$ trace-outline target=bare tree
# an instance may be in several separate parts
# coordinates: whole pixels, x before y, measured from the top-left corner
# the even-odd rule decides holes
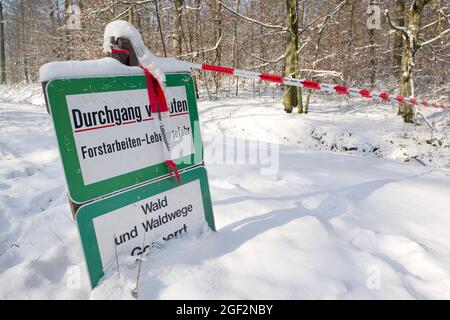
[[[286,0],[287,8],[286,17],[287,27],[289,31],[287,35],[286,57],[285,62],[285,75],[289,77],[299,77],[298,64],[298,53],[297,55],[298,47],[298,11],[297,0]],[[303,113],[302,93],[300,87],[285,86],[285,89],[283,101],[284,109],[287,113],[291,113],[294,107],[298,107],[298,112]]]
[[[395,30],[401,32],[404,38],[402,60],[402,66],[400,80],[400,95],[407,97],[414,95],[414,83],[413,74],[416,54],[420,48],[426,45],[429,45],[438,40],[450,31],[450,29],[447,29],[435,37],[427,41],[422,40],[420,36],[422,25],[422,20],[424,9],[433,0],[414,0],[410,8],[406,13],[408,20],[404,28],[394,24],[388,12],[386,12],[389,24]],[[411,123],[414,122],[414,110],[413,106],[406,103],[402,103],[399,108],[399,114],[403,117],[405,122]]]
[[[3,38],[0,31],[0,51],[4,47],[2,82],[37,81],[39,67],[49,61],[69,59],[76,60],[96,59],[103,56],[101,46],[103,36],[102,31],[107,23],[113,20],[124,19],[131,21],[141,33],[145,44],[158,56],[172,56],[198,63],[213,64],[267,73],[300,76],[317,81],[343,83],[350,86],[363,86],[368,83],[376,89],[386,86],[398,85],[397,70],[410,66],[401,72],[405,84],[409,72],[414,79],[416,93],[420,95],[428,94],[428,99],[434,94],[443,100],[450,99],[450,89],[448,85],[450,56],[449,9],[447,0],[421,1],[407,0],[379,1],[379,5],[383,10],[396,11],[394,24],[399,29],[384,29],[371,32],[366,27],[368,1],[354,0],[275,0],[271,1],[255,0],[250,1],[234,0],[26,0],[3,1]],[[254,79],[250,80],[232,78],[202,71],[194,73],[198,85],[211,98],[233,91],[233,95],[250,89],[256,95],[270,94],[274,96],[286,93],[283,97],[286,111],[291,112],[297,105],[299,112],[307,112],[307,100],[309,95],[302,97],[300,90],[281,87]],[[82,30],[67,29],[67,20],[74,15],[69,10],[72,4],[81,6]],[[409,31],[413,22],[411,10],[415,5],[416,11],[421,11],[421,26],[418,37]],[[417,52],[407,64],[392,58],[408,57],[404,52],[404,43],[409,44],[408,37],[414,40],[411,52]],[[402,95],[415,94],[413,89],[402,91]],[[403,4],[407,8],[395,10]],[[426,9],[419,10],[421,2]]]
[[[394,56],[395,66],[398,67],[399,71],[401,70],[402,61],[403,41],[403,36],[402,32],[396,31],[395,36],[394,52]],[[405,0],[396,0],[395,12],[396,16],[396,23],[399,27],[403,28],[405,24]]]
[[[3,6],[3,2],[4,1],[0,0],[0,50],[0,75],[1,73],[0,81],[2,84],[6,82],[6,64],[5,59],[6,61],[5,48],[5,36],[4,27]]]

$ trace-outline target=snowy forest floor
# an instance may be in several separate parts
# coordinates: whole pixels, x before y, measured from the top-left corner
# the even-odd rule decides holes
[[[313,97],[309,115],[286,114],[277,99],[242,97],[215,101],[199,100],[199,109],[217,230],[197,237],[189,236],[170,243],[146,256],[141,269],[138,298],[147,299],[266,299],[357,299],[365,298],[382,299],[403,298],[407,299],[450,298],[450,180],[449,111],[423,110],[424,114],[434,125],[433,140],[429,127],[403,124],[392,106],[374,105],[361,100],[347,100],[334,96]],[[39,86],[0,90],[0,139],[0,298],[87,299],[132,298],[131,291],[136,286],[137,262],[124,258],[120,260],[120,280],[116,270],[109,270],[97,289],[90,291],[77,230],[68,206],[64,179],[51,120],[46,112]],[[232,163],[223,159],[234,153],[235,141],[231,138],[268,144],[276,171],[263,174],[269,163]],[[226,146],[222,159],[208,147],[224,137]]]

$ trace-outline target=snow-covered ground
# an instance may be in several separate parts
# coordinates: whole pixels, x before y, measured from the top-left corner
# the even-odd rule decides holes
[[[422,110],[435,127],[433,138],[429,127],[404,125],[392,107],[376,105],[329,96],[314,99],[309,115],[285,114],[280,103],[271,99],[238,98],[199,102],[200,116],[217,230],[198,237],[191,236],[172,242],[146,256],[141,266],[138,297],[144,299],[209,299],[224,298],[249,299],[266,298],[337,299],[370,298],[380,299],[403,298],[409,299],[450,298],[450,164],[448,111]],[[46,112],[39,85],[13,89],[0,87],[0,161],[0,299],[57,298],[95,299],[132,298],[131,290],[135,288],[138,264],[130,259],[121,258],[120,279],[117,270],[109,270],[100,285],[92,292],[89,287],[78,234],[67,203],[65,184],[51,121]],[[273,172],[262,171],[269,163],[242,164],[226,162],[226,154],[234,155],[234,137],[268,148]],[[217,155],[217,142],[223,140],[227,147],[222,158]]]

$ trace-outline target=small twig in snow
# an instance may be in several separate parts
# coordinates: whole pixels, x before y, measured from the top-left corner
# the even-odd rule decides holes
[[[114,233],[113,241],[114,239],[115,251],[116,264],[118,277],[119,279],[121,278],[120,275],[119,260],[117,250],[117,245],[115,239],[116,237]]]

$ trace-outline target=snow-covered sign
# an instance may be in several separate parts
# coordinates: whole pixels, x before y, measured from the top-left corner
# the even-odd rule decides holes
[[[77,203],[82,203],[162,176],[168,173],[163,152],[161,133],[156,120],[158,114],[153,114],[150,106],[145,75],[128,75],[119,76],[107,76],[55,79],[48,82],[45,88],[49,109],[53,119],[71,200]],[[170,114],[172,155],[179,170],[201,163],[203,159],[202,145],[198,123],[198,116],[193,79],[189,73],[173,73],[165,75],[165,93]]]
[[[79,231],[92,287],[95,287],[107,268],[115,268],[119,262],[122,255],[139,257],[149,253],[152,249],[163,244],[167,241],[188,234],[199,234],[208,228],[215,230],[214,221],[206,170],[201,166],[181,173],[182,185],[178,185],[173,179],[167,178],[131,189],[81,206],[76,216]]]

